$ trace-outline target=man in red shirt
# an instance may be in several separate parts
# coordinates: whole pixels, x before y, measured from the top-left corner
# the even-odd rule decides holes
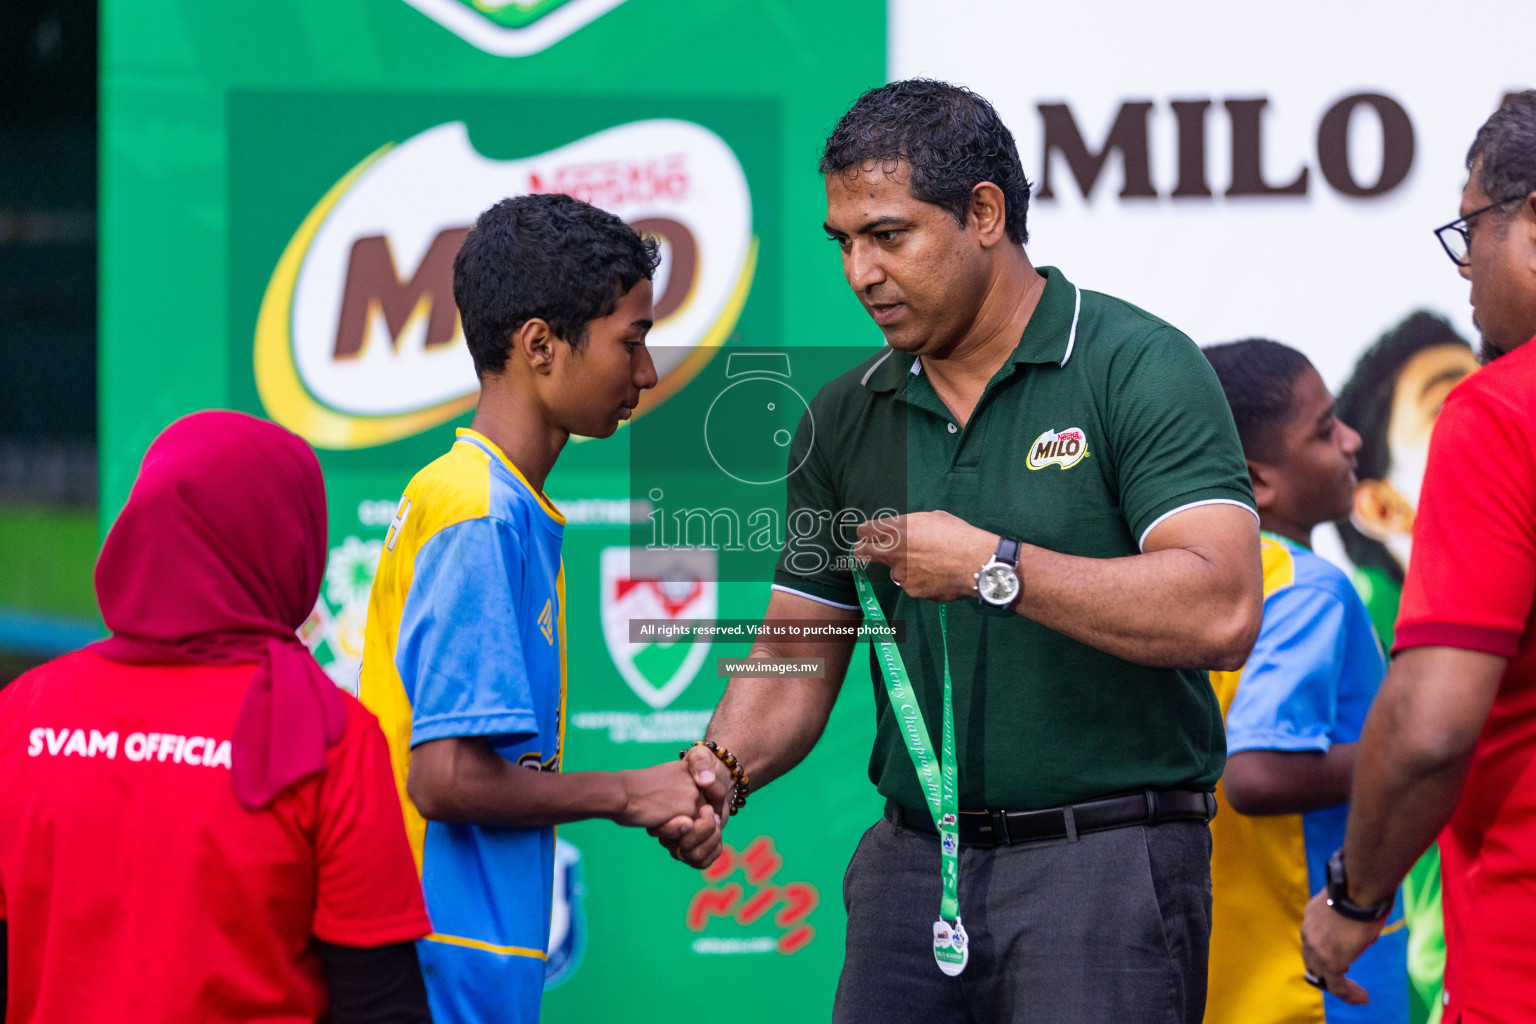
[[[1302,929],[1307,979],[1356,1004],[1368,994],[1344,973],[1379,931],[1395,886],[1422,851],[1439,836],[1442,855],[1447,947],[1445,1022],[1536,1021],[1536,930],[1536,631],[1536,344],[1526,344],[1536,333],[1536,90],[1512,96],[1481,128],[1470,150],[1460,218],[1436,232],[1468,281],[1486,365],[1451,392],[1434,430],[1395,640],[1396,656],[1360,739],[1345,847],[1330,861],[1327,888],[1310,902]]]

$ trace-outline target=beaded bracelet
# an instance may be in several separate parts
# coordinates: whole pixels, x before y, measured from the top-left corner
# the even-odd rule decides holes
[[[750,778],[735,756],[726,748],[708,740],[697,740],[692,746],[703,746],[708,748],[727,768],[734,782],[728,814],[733,814],[744,808],[750,788]],[[685,759],[691,747],[680,752],[679,757]]]

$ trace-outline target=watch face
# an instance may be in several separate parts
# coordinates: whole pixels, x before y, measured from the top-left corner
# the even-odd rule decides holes
[[[978,574],[977,581],[978,594],[984,602],[998,606],[1005,606],[1011,603],[1019,592],[1019,582],[1013,567],[999,564],[986,567]]]

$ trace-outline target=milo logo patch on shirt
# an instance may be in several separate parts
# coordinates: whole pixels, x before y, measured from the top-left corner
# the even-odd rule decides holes
[[[1028,469],[1039,470],[1051,465],[1057,465],[1064,469],[1070,468],[1089,455],[1088,444],[1084,431],[1078,427],[1069,427],[1060,431],[1046,430],[1031,444],[1027,461]]]

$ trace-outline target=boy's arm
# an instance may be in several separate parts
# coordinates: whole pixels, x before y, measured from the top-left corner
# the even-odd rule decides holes
[[[1357,742],[1334,744],[1326,751],[1245,750],[1229,756],[1223,780],[1227,798],[1234,810],[1246,815],[1270,815],[1302,813],[1335,806],[1348,800],[1353,775]]]
[[[595,817],[651,828],[679,816],[694,820],[701,805],[698,790],[678,762],[637,771],[560,773],[539,771],[513,763],[492,749],[492,744],[531,739],[540,732],[532,679],[519,625],[537,611],[522,607],[524,544],[513,522],[485,517],[458,523],[431,537],[416,554],[413,581],[402,614],[395,664],[412,697],[412,743],[406,792],[424,818],[443,822],[536,828]]]
[[[1360,649],[1351,651],[1347,607],[1338,594],[1320,586],[1302,585],[1283,588],[1266,600],[1261,631],[1226,715],[1229,755],[1222,785],[1232,808],[1242,814],[1265,815],[1309,812],[1348,801],[1357,743],[1334,743],[1341,690],[1353,675],[1385,669],[1372,646],[1368,666]],[[1361,679],[1360,684],[1374,687],[1376,679]]]
[[[571,772],[544,772],[521,767],[496,754],[483,736],[441,738],[425,742],[411,749],[407,793],[424,818],[440,822],[517,827],[543,827],[592,818],[607,818],[625,826],[658,827],[677,818],[686,818],[690,824],[702,808],[701,793],[681,760],[636,770]],[[688,828],[678,821],[680,832]]]

